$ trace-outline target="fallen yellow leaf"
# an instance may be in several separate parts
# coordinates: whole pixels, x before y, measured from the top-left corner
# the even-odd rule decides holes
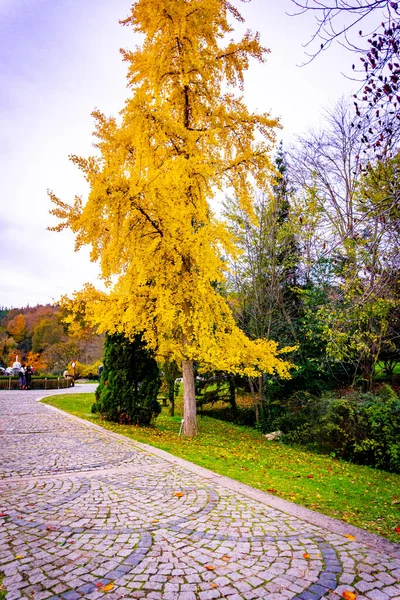
[[[353,541],[356,540],[356,537],[350,534],[344,534],[344,537],[348,539]]]
[[[350,591],[346,590],[342,592],[342,598],[344,598],[346,600],[356,600],[356,594]]]
[[[180,492],[176,492],[175,491],[174,496],[179,498],[184,496],[184,494]]]
[[[154,519],[150,522],[154,523],[158,523],[160,521],[158,519]]]
[[[305,559],[309,559],[311,558],[310,554],[306,553],[304,553],[303,556]]]
[[[101,591],[106,592],[111,591],[114,587],[114,583],[109,583],[101,588]]]
[[[216,570],[215,569],[215,567],[211,565],[206,565],[205,568],[210,571]]]
[[[16,555],[15,557],[16,559],[20,559],[24,557],[24,555]]]

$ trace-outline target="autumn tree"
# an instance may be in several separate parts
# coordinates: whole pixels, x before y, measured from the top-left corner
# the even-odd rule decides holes
[[[280,340],[284,343],[297,344],[297,336],[292,320],[293,293],[290,288],[296,284],[296,264],[298,260],[293,226],[289,218],[289,186],[286,174],[286,159],[281,147],[276,158],[277,173],[276,180],[267,193],[256,193],[254,202],[255,218],[246,213],[235,198],[226,198],[223,214],[241,252],[239,256],[233,257],[230,275],[228,279],[230,294],[229,300],[237,322],[250,338],[266,337]],[[255,379],[250,377],[249,382],[255,404],[256,421],[259,422],[265,398],[265,377],[261,374]]]
[[[0,359],[1,363],[5,366],[11,366],[12,362],[11,358],[12,354],[15,349],[17,345],[13,337],[10,337],[4,334],[0,334]]]
[[[27,365],[31,366],[34,370],[35,374],[46,372],[48,365],[46,361],[44,356],[38,353],[34,353],[30,351],[25,357],[24,361]]]
[[[398,220],[398,184],[397,179],[398,159],[377,162],[375,166],[369,165],[365,173],[359,169],[362,132],[352,127],[348,106],[342,101],[328,114],[323,131],[313,131],[299,139],[298,147],[291,154],[292,175],[298,186],[299,207],[303,198],[312,194],[315,199],[316,218],[311,247],[307,259],[315,273],[315,266],[325,263],[328,269],[324,287],[329,287],[327,299],[314,312],[319,320],[326,346],[327,357],[334,362],[352,365],[353,374],[361,377],[365,388],[371,387],[376,365],[384,348],[391,347],[390,321],[398,306],[394,283],[398,276],[399,241]],[[305,203],[300,219],[310,218],[310,203]]]
[[[21,342],[24,338],[26,331],[26,322],[22,314],[17,314],[7,325],[7,330],[10,336],[12,336],[17,343]]]
[[[86,316],[102,331],[121,332],[132,338],[141,332],[147,345],[160,357],[171,357],[181,364],[184,384],[184,435],[196,435],[196,412],[193,361],[230,371],[288,373],[287,364],[278,357],[277,343],[265,340],[249,341],[237,326],[228,305],[219,293],[217,283],[223,281],[226,267],[223,257],[232,247],[231,235],[210,209],[210,201],[217,192],[228,187],[233,190],[242,207],[251,214],[253,186],[264,189],[271,174],[270,153],[277,121],[266,114],[251,114],[233,88],[242,88],[244,75],[251,58],[263,62],[268,51],[261,46],[258,34],[247,32],[239,42],[226,40],[234,32],[228,18],[244,21],[238,11],[226,0],[137,0],[123,23],[144,36],[143,44],[134,51],[121,51],[128,66],[128,83],[131,93],[118,121],[95,110],[98,155],[87,159],[72,155],[72,160],[83,172],[91,188],[86,204],[78,197],[71,206],[49,193],[56,207],[52,212],[62,222],[53,229],[71,228],[76,234],[76,246],[91,245],[91,259],[100,263],[101,276],[111,288],[107,295],[88,285],[74,301],[86,301]]]
[[[309,12],[316,16],[316,30],[306,45],[310,50],[308,54],[310,61],[331,46],[332,42],[336,40],[356,54],[357,58],[352,65],[352,73],[358,89],[355,102],[355,113],[354,126],[363,130],[364,153],[381,158],[390,155],[392,148],[398,144],[400,133],[400,3],[392,0],[291,0],[298,10],[297,15]]]
[[[50,346],[66,340],[66,334],[62,325],[56,317],[45,317],[34,325],[32,339],[32,351],[35,353],[42,352]]]

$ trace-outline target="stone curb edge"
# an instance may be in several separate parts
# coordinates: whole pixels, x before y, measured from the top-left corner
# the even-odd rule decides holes
[[[400,544],[391,541],[352,525],[343,522],[334,518],[301,506],[294,503],[277,497],[225,476],[219,474],[162,450],[144,443],[138,442],[121,434],[110,431],[96,424],[49,405],[45,404],[47,408],[66,415],[89,427],[96,429],[120,440],[136,445],[145,451],[200,476],[212,481],[221,486],[273,508],[339,535],[350,534],[356,536],[356,541],[400,559]],[[34,399],[39,402],[50,396],[50,395]]]

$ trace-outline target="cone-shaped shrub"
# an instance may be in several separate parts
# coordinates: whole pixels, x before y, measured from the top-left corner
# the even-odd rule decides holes
[[[104,366],[100,383],[96,392],[96,401],[92,408],[92,412],[97,412],[109,420],[122,423],[148,425],[153,417],[159,414],[161,409],[157,399],[160,383],[160,378],[157,364],[152,354],[146,347],[140,336],[136,336],[132,342],[122,334],[106,335],[104,355]]]

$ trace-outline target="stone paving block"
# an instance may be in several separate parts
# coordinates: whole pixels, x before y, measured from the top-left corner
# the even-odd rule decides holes
[[[23,597],[21,595],[21,594],[18,590],[16,591],[11,591],[13,592],[8,591],[7,596],[7,600],[18,600]]]
[[[300,600],[316,600],[321,597],[309,591],[305,591],[303,592],[297,596]]]
[[[390,585],[394,583],[396,583],[396,579],[395,579],[390,575],[387,573],[381,572],[376,575],[377,580],[378,579],[386,585]]]
[[[366,596],[371,600],[390,600],[390,596],[380,590],[376,589],[366,592]]]
[[[37,592],[35,595],[35,600],[45,600],[51,597],[52,595],[53,594],[47,591],[43,591],[41,592]]]
[[[353,583],[355,578],[355,574],[353,573],[344,573],[340,575],[339,582],[345,584],[349,584]]]
[[[219,590],[213,589],[214,590],[209,590],[201,592],[198,595],[200,600],[212,600],[216,598],[220,598],[221,594]]]
[[[366,592],[376,588],[376,582],[371,582],[363,580],[361,580],[354,584],[355,588],[360,591],[362,592]]]
[[[240,581],[233,583],[233,585],[238,591],[242,593],[246,592],[251,591],[251,586],[247,583],[243,581]]]
[[[384,588],[383,587],[381,591],[386,594],[392,599],[397,596],[399,596],[400,598],[400,585],[398,586],[389,586]]]
[[[78,592],[74,591],[69,591],[62,594],[62,598],[63,598],[66,600],[78,600],[82,597],[81,596]]]
[[[52,588],[53,593],[58,594],[60,594],[68,590],[68,587],[64,584],[60,583],[58,584]]]

